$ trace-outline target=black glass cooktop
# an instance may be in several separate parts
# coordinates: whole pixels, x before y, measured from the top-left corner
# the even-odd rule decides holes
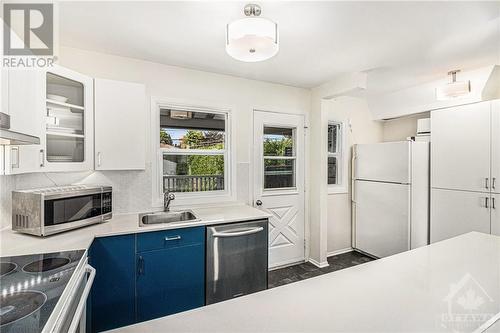
[[[84,254],[84,250],[69,251],[34,255],[26,255],[0,258],[0,284],[1,288],[0,301],[0,332],[4,333],[25,332],[41,332],[48,320],[61,295]]]

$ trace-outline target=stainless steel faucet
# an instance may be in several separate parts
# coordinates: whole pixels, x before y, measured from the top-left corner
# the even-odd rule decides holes
[[[171,192],[167,191],[164,194],[164,212],[168,212],[170,209],[170,207],[169,207],[172,200],[175,200],[175,194]]]

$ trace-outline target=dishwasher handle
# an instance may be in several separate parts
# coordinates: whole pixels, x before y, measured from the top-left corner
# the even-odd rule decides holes
[[[255,227],[257,228],[248,229],[250,230],[231,232],[214,232],[212,236],[215,237],[234,237],[248,235],[257,233],[262,231],[265,229],[262,227]]]

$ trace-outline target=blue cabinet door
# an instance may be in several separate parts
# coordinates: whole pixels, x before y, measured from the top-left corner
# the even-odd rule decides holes
[[[137,295],[137,321],[143,321],[199,307],[204,305],[205,271],[204,267],[205,257],[205,247],[203,242],[198,244],[144,252],[137,254],[138,272],[136,285]]]
[[[98,332],[132,324],[135,322],[135,280],[136,276],[135,253],[135,235],[111,236],[110,237],[96,238],[91,246],[89,260],[91,264],[96,270],[96,275],[91,292],[90,311],[91,332]]]

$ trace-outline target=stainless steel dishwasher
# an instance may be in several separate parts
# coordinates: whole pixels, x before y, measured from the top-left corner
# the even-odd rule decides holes
[[[219,225],[207,227],[206,240],[207,251],[206,256],[206,303],[210,304],[267,289],[268,255],[268,220],[263,220]]]

